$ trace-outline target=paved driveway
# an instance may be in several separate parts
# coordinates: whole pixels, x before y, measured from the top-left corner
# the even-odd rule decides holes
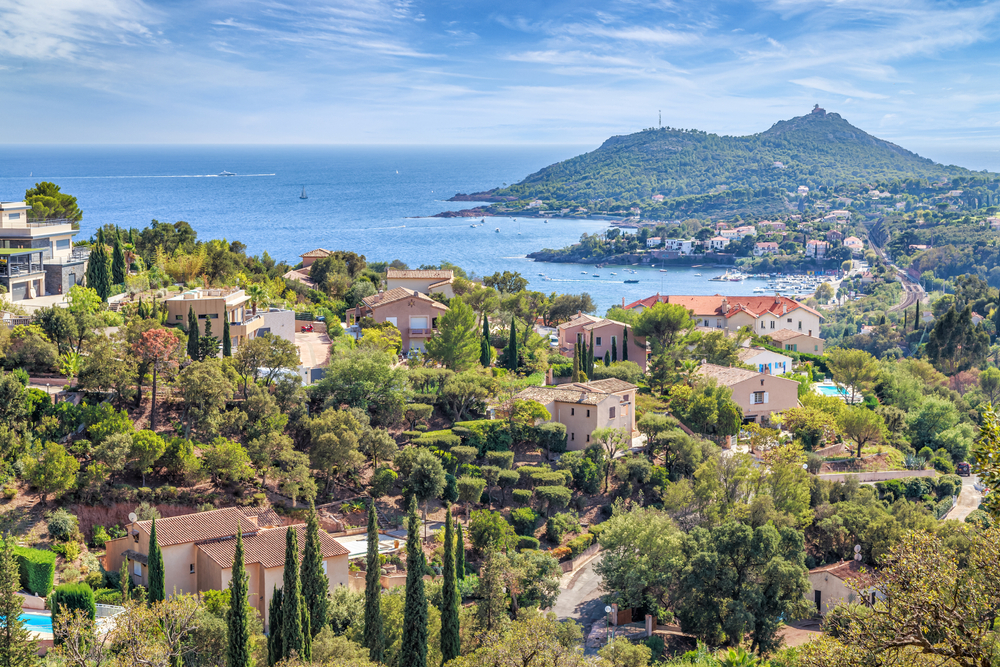
[[[552,609],[559,619],[572,619],[577,621],[587,628],[597,619],[603,618],[605,603],[600,599],[601,593],[601,577],[595,572],[594,567],[600,560],[602,555],[598,554],[579,570],[565,575],[561,582],[560,593],[556,603]]]
[[[313,332],[295,332],[295,343],[298,348],[301,362],[306,368],[314,368],[325,366],[330,357],[330,346],[332,342],[327,333]]]
[[[962,478],[963,485],[958,500],[957,504],[944,518],[948,520],[955,520],[964,521],[967,516],[978,507],[982,500],[982,494],[974,487],[978,482],[978,478],[975,474]]]

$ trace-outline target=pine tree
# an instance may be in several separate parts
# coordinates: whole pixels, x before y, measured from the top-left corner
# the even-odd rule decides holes
[[[224,319],[223,328],[222,351],[224,357],[232,357],[232,343],[230,329],[230,323],[228,317]]]
[[[188,356],[193,360],[198,361],[200,354],[199,340],[200,334],[197,316],[190,305],[188,317],[188,337],[187,348]]]
[[[464,580],[466,575],[465,552],[465,545],[462,524],[456,520],[457,525],[456,548],[456,576],[458,580]]]
[[[504,573],[500,555],[494,546],[490,545],[481,567],[477,591],[479,599],[476,609],[476,614],[479,626],[485,634],[498,628],[504,617],[506,605],[506,595],[504,590],[503,579]]]
[[[25,667],[36,664],[37,645],[21,617],[23,599],[18,594],[20,587],[19,565],[14,553],[14,539],[9,533],[5,538],[0,534],[0,667]]]
[[[518,356],[517,341],[516,322],[512,316],[511,322],[509,342],[506,351],[507,354],[505,367],[509,370],[516,372],[518,367]]]
[[[284,653],[282,643],[283,634],[282,613],[283,600],[282,597],[282,591],[275,584],[269,608],[268,665],[272,667],[284,657]]]
[[[155,518],[152,521],[150,536],[150,544],[148,556],[148,575],[149,579],[148,598],[150,602],[159,602],[165,600],[164,563],[162,553],[157,540]]]
[[[199,338],[199,359],[204,360],[208,358],[217,357],[220,349],[219,340],[212,335],[211,318],[206,316],[205,334]]]
[[[612,361],[612,357],[610,351],[606,351],[605,353],[604,360],[603,359],[605,367],[610,366],[610,365]]]
[[[103,228],[99,228],[98,237],[90,255],[86,272],[86,278],[87,286],[95,290],[105,303],[110,295],[111,279],[110,257],[108,257]]]
[[[622,352],[621,357],[622,361],[628,361],[628,330],[627,326],[623,326],[623,339]]]
[[[417,499],[413,495],[410,500],[407,527],[407,574],[401,649],[398,663],[407,667],[427,667],[427,627],[428,615],[423,576],[426,568],[425,559],[419,537],[420,523],[417,512]]]
[[[311,505],[310,512],[307,518],[307,522],[303,561],[301,568],[301,582],[303,598],[309,613],[310,625],[310,636],[314,637],[326,625],[329,605],[329,580],[323,570],[323,554],[320,539],[318,519],[316,514],[315,507]]]
[[[612,343],[610,353],[612,363],[617,362],[618,353],[617,348],[616,338],[612,336]]]
[[[230,597],[230,606],[227,617],[228,638],[227,667],[252,667],[254,663],[251,652],[250,608],[248,602],[248,587],[249,579],[246,571],[241,527],[238,522],[236,543],[231,580],[229,585]]]
[[[293,652],[301,658],[304,654],[304,647],[305,643],[302,624],[302,596],[301,585],[299,577],[297,531],[294,527],[288,527],[286,531],[286,550],[284,568],[282,594],[282,657],[288,658],[292,656]]]
[[[446,513],[444,543],[443,578],[441,612],[441,632],[440,636],[441,644],[442,662],[446,663],[458,656],[460,652],[460,633],[459,610],[460,605],[455,566],[455,541],[453,532],[451,507],[449,506]]]
[[[379,539],[375,504],[373,499],[369,504],[367,535],[366,579],[364,630],[364,646],[369,649],[369,656],[371,661],[377,663],[382,661],[384,639],[382,627],[381,610],[381,590],[379,552]]]
[[[111,270],[113,284],[118,285],[124,284],[127,273],[124,252],[121,240],[120,235],[117,235],[114,243],[113,250]]]

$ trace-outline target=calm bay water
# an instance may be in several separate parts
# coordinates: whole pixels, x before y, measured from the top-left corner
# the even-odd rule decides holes
[[[442,211],[470,208],[476,204],[444,202],[456,192],[474,192],[517,181],[542,167],[591,149],[585,146],[452,147],[128,146],[16,146],[0,147],[0,201],[21,200],[25,190],[40,180],[53,181],[75,196],[84,214],[80,235],[87,238],[102,224],[139,228],[152,221],[188,221],[202,237],[243,241],[252,255],[267,251],[272,257],[295,264],[300,253],[316,248],[353,250],[373,261],[400,259],[412,267],[449,261],[479,275],[514,269],[530,280],[530,288],[546,292],[591,293],[601,312],[624,299],[627,303],[659,292],[679,294],[748,294],[759,282],[734,283],[708,282],[715,269],[638,269],[637,275],[626,275],[621,268],[539,263],[525,259],[527,253],[545,248],[559,248],[577,241],[582,233],[596,233],[608,228],[605,221],[487,218],[482,226],[471,228],[479,219],[426,217]],[[641,280],[638,284],[622,284],[625,278]],[[224,170],[238,174],[230,177],[217,176]],[[299,199],[304,187],[309,199]]]

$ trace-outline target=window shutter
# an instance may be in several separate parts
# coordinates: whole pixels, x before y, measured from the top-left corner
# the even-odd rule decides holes
[[[768,392],[764,392],[763,397],[763,403],[766,404],[768,403],[769,396]]]
[[[751,392],[749,400],[749,403],[752,405],[756,404],[755,403],[755,395],[754,397],[755,392]]]

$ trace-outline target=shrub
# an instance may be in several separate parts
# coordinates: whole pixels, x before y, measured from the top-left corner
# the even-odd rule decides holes
[[[568,505],[571,498],[571,491],[564,486],[540,486],[535,489],[536,496],[542,501],[546,503],[546,511],[553,509],[565,508]]]
[[[560,454],[566,452],[567,442],[567,433],[565,425],[557,422],[549,422],[534,428],[533,440],[543,449],[552,454]]]
[[[537,466],[522,466],[516,469],[520,477],[520,483],[527,486],[533,486],[533,475],[551,471],[550,469]]]
[[[79,557],[81,549],[79,543],[72,541],[57,543],[52,545],[52,551],[63,556],[64,559],[68,562],[73,562]]]
[[[386,467],[380,467],[374,472],[371,480],[370,493],[371,497],[375,499],[385,496],[394,487],[398,477],[397,473],[390,468]]]
[[[808,472],[812,474],[818,474],[823,464],[823,458],[814,452],[808,452],[806,455],[806,463]]]
[[[492,465],[500,468],[504,470],[509,470],[513,467],[514,452],[510,451],[489,451],[484,454],[488,465]]]
[[[663,655],[665,648],[665,643],[662,637],[654,634],[653,636],[646,638],[643,642],[646,647],[650,649],[651,657],[654,661],[658,661]]]
[[[53,539],[61,541],[67,541],[75,538],[79,531],[79,523],[77,517],[72,514],[63,508],[59,508],[52,512],[48,518],[48,528],[49,534]]]
[[[457,445],[461,445],[461,438],[453,434],[451,430],[443,430],[439,431],[427,432],[412,440],[413,444],[423,447],[434,448],[448,450]]]
[[[495,544],[499,550],[516,544],[517,538],[513,528],[500,513],[485,510],[471,512],[468,531],[472,544],[477,550],[481,551],[491,544]]]
[[[903,483],[905,496],[910,499],[919,498],[931,491],[931,481],[926,478],[908,478]]]
[[[550,555],[557,560],[561,560],[571,555],[571,550],[567,547],[557,547],[550,550]]]
[[[506,422],[502,420],[475,420],[455,423],[455,427],[461,427],[469,434],[463,437],[463,444],[477,448],[481,455],[491,451],[502,451],[511,450],[513,439]]]
[[[916,453],[918,457],[928,461],[934,457],[934,451],[929,447],[925,446]]]
[[[461,464],[468,464],[473,462],[476,458],[478,454],[478,448],[462,445],[452,446],[450,451],[458,460]]]
[[[510,512],[510,521],[518,534],[524,536],[529,535],[533,535],[537,523],[538,515],[534,510],[528,507],[521,507]]]
[[[595,541],[599,541],[601,535],[607,526],[607,524],[602,523],[598,524],[594,524],[589,527],[589,533],[594,534]]]
[[[558,486],[565,485],[566,481],[566,478],[562,471],[546,471],[542,472],[536,473],[531,476],[532,485],[539,486]]]
[[[974,525],[977,529],[985,530],[993,526],[993,519],[990,514],[980,509],[977,509],[973,511],[966,517],[965,522]]]
[[[943,498],[947,496],[960,495],[962,483],[960,476],[948,474],[943,476],[937,480],[936,491],[939,498]]]
[[[628,361],[618,361],[607,366],[595,364],[592,380],[598,380],[612,378],[619,379],[637,385],[644,375],[643,371],[636,362]]]
[[[512,492],[513,500],[516,504],[523,506],[528,505],[531,501],[533,494],[531,490],[523,489],[516,489]]]
[[[111,605],[118,606],[122,604],[121,594],[118,589],[103,588],[94,591],[96,605],[97,604]]]
[[[111,539],[111,538],[104,526],[98,525],[94,525],[92,529],[92,543],[94,547],[100,549],[104,548],[107,541]]]
[[[520,536],[518,544],[518,550],[530,549],[535,550],[539,549],[540,541],[536,538],[532,536]]]
[[[84,582],[89,586],[96,591],[104,585],[104,574],[99,570],[94,570],[89,571],[84,578]]]
[[[587,549],[594,543],[595,537],[592,533],[584,533],[568,541],[567,545],[571,550],[574,557],[578,555]]]
[[[56,556],[54,552],[15,546],[14,551],[18,561],[21,587],[39,596],[44,597],[48,596],[52,589],[54,578]]]
[[[417,431],[403,431],[402,436],[411,441],[416,438],[420,437],[423,433],[421,431]]]
[[[481,498],[486,485],[486,480],[477,477],[463,476],[457,480],[459,497],[466,503],[470,503],[479,502]]]
[[[928,461],[932,467],[939,472],[947,474],[955,474],[955,466],[946,458],[940,456],[936,456]]]
[[[552,542],[557,544],[561,543],[563,537],[568,532],[579,529],[579,524],[575,516],[569,513],[562,513],[550,517],[546,523],[546,538]]]
[[[96,619],[96,607],[94,591],[87,584],[63,584],[55,589],[49,600],[52,616],[53,625],[55,626],[59,615],[76,609],[82,610],[92,619]]]
[[[6,499],[11,500],[16,497],[17,493],[17,488],[12,484],[6,484],[3,489],[3,495]]]

